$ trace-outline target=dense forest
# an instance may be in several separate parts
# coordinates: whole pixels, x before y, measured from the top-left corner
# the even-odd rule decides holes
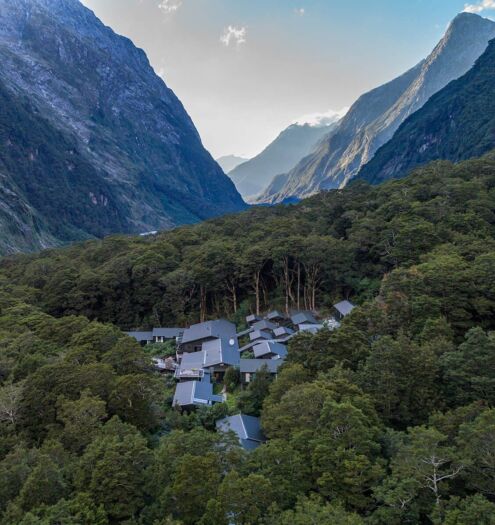
[[[446,162],[433,163],[405,179],[375,187],[359,182],[344,190],[321,194],[296,205],[262,208],[145,238],[115,237],[36,254],[2,259],[0,272],[0,522],[10,525],[195,525],[397,525],[402,524],[495,525],[495,159],[491,156],[454,165]],[[236,398],[236,405],[221,404],[183,414],[171,408],[173,381],[153,370],[148,350],[123,334],[120,329],[185,323],[222,315],[240,322],[245,313],[276,307],[283,309],[309,308],[324,316],[334,301],[347,296],[359,305],[337,330],[298,335],[290,342],[288,356],[276,380],[262,373]],[[239,411],[260,416],[267,443],[247,454],[232,436],[214,432],[216,418]],[[227,374],[228,390],[236,378]]]

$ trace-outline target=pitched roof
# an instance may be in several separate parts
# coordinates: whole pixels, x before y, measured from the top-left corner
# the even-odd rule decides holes
[[[259,418],[242,414],[227,417],[216,422],[216,427],[218,431],[223,432],[233,431],[237,436],[242,446],[247,449],[251,449],[255,448],[265,441],[264,437],[261,430],[260,420]]]
[[[187,343],[210,338],[222,338],[226,339],[235,338],[236,334],[236,325],[224,319],[209,321],[201,323],[195,324],[184,330],[181,343]]]
[[[164,337],[168,339],[172,339],[177,337],[185,330],[181,328],[154,328],[152,333],[153,337]]]
[[[257,358],[273,354],[282,357],[286,357],[287,353],[287,349],[285,345],[275,341],[262,341],[254,346],[253,350],[255,358]]]
[[[300,312],[296,314],[294,314],[291,318],[291,320],[294,325],[299,325],[304,323],[317,324],[318,324],[316,320],[311,312]]]
[[[277,319],[285,319],[286,317],[284,314],[279,311],[275,310],[275,311],[270,312],[266,315],[266,319],[270,320]]]
[[[202,346],[202,352],[205,354],[203,367],[208,367],[220,364],[224,364],[234,366],[239,364],[240,357],[237,339],[231,339],[227,340],[223,339],[216,339],[210,341],[204,342]]]
[[[253,329],[258,331],[263,330],[273,330],[277,328],[278,324],[273,323],[268,320],[264,319],[254,323],[252,326]]]
[[[323,324],[303,323],[298,326],[300,332],[308,332],[314,334],[321,330],[324,326]]]
[[[213,392],[213,386],[208,377],[207,379],[200,381],[190,381],[177,384],[173,400],[173,406],[186,406],[211,404],[215,402],[222,402],[223,400],[222,396],[214,395]]]
[[[178,379],[196,377],[201,377],[204,369],[220,365],[239,366],[240,354],[237,342],[233,345],[230,345],[230,341],[226,341],[221,339],[216,339],[203,343],[201,351],[188,353],[184,353],[175,375]]]
[[[152,341],[153,337],[152,332],[150,331],[133,331],[129,332],[125,332],[128,336],[133,337],[139,342],[142,341]]]
[[[283,364],[284,360],[282,359],[240,359],[240,373],[256,373],[261,369],[266,366],[270,373],[277,373],[279,367]]]
[[[262,319],[258,316],[254,314],[253,314],[246,316],[246,322],[249,324],[251,324],[260,320]]]
[[[269,340],[273,338],[273,336],[269,333],[265,331],[259,330],[255,330],[251,332],[250,332],[249,336],[251,341],[253,342],[259,340]]]
[[[348,300],[344,300],[332,306],[342,315],[345,316],[349,314],[356,306]]]
[[[291,329],[287,327],[281,326],[282,327],[277,327],[273,332],[276,337],[279,337],[287,335],[291,335],[295,333],[294,330]]]

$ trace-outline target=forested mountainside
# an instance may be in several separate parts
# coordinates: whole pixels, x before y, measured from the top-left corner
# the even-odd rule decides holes
[[[369,163],[363,167],[358,176],[374,184],[380,183],[387,179],[403,177],[414,168],[433,160],[443,159],[455,162],[481,155],[495,148],[495,40],[492,40],[484,54],[480,57],[473,68],[461,78],[451,83],[431,98],[424,107],[407,119],[389,142],[380,149]]]
[[[414,68],[395,80],[364,95],[353,105],[336,130],[319,147],[315,152],[304,159],[283,178],[279,180],[257,200],[262,203],[282,202],[294,197],[299,198],[310,195],[320,190],[343,187],[358,174],[360,168],[368,162],[379,148],[391,139],[395,132],[405,119],[423,106],[430,97],[444,87],[451,81],[465,74],[485,50],[489,41],[495,37],[495,23],[474,14],[462,13],[456,17],[450,25],[445,35],[428,57]]]
[[[230,172],[229,176],[233,181],[244,199],[250,200],[266,189],[274,177],[286,173],[293,168],[305,157],[314,151],[322,140],[336,127],[339,118],[336,114],[335,121],[322,125],[317,126],[306,124],[293,124],[279,134],[275,140],[266,147],[263,151],[253,158],[239,165]]]
[[[143,239],[117,237],[37,254],[3,258],[0,269],[0,520],[7,525],[101,524],[172,525],[306,525],[309,519],[321,525],[399,525],[404,524],[493,525],[495,473],[495,280],[495,160],[493,156],[457,164],[439,161],[417,171],[413,176],[371,187],[363,183],[313,197],[297,205],[258,209]],[[171,380],[151,369],[148,352],[105,320],[119,325],[184,323],[200,317],[200,296],[207,295],[205,314],[235,316],[255,309],[257,289],[261,309],[285,304],[297,305],[299,283],[299,301],[322,312],[335,298],[350,295],[359,305],[337,330],[296,336],[289,345],[288,357],[275,381],[262,372],[233,401],[183,414],[171,408]],[[230,435],[214,432],[216,418],[237,411],[260,416],[267,443],[248,453]],[[230,393],[232,375],[225,386]]]
[[[144,52],[103,24],[77,0],[8,0],[0,3],[0,49],[2,108],[0,155],[2,162],[0,169],[4,189],[0,195],[0,221],[1,253],[38,249],[51,245],[114,233],[139,233],[193,222],[224,213],[244,209],[245,205],[232,183],[202,145],[196,129],[177,97],[153,71]],[[66,227],[55,224],[54,217],[66,219]],[[44,186],[42,201],[36,185]],[[38,120],[34,129],[30,129],[32,120]],[[56,170],[48,169],[56,161]]]

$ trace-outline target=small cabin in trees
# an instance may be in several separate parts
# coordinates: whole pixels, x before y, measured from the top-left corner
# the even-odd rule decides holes
[[[239,440],[240,445],[246,450],[253,450],[262,444],[266,440],[262,432],[259,418],[242,414],[232,416],[216,421],[217,432],[234,432]]]
[[[246,387],[254,378],[260,370],[265,369],[273,376],[276,376],[280,367],[284,361],[283,359],[241,359],[240,362],[239,368],[241,379],[241,384]]]
[[[340,322],[344,317],[350,314],[355,307],[355,305],[349,301],[345,300],[333,305],[333,312],[336,319],[336,320]]]

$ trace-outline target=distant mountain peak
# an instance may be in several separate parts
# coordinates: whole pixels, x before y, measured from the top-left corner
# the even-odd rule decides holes
[[[281,202],[290,197],[305,197],[323,189],[330,189],[342,187],[355,177],[363,166],[372,159],[378,149],[390,140],[404,120],[423,106],[429,98],[455,79],[465,74],[485,50],[489,41],[495,37],[495,22],[472,13],[461,13],[453,20],[442,38],[427,58],[401,76],[365,94],[359,98],[326,141],[322,141],[317,151],[303,160],[283,178],[279,177],[276,184],[261,195],[258,201],[264,203]]]

